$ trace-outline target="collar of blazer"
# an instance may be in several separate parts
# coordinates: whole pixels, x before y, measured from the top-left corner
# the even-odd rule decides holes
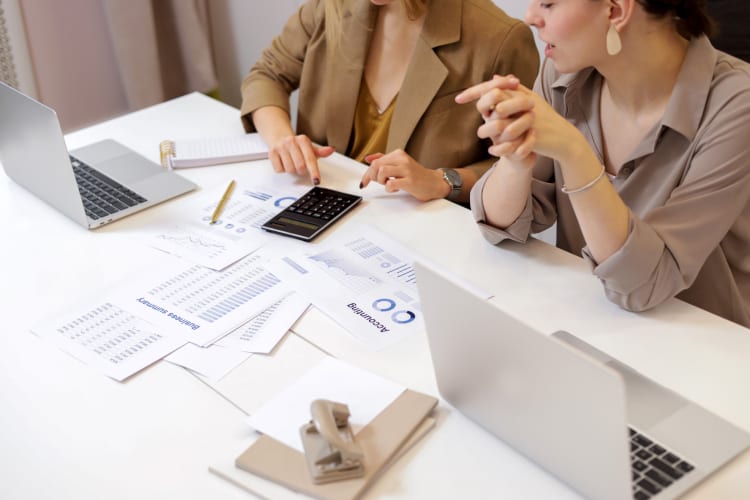
[[[424,24],[397,99],[387,143],[387,151],[405,147],[417,124],[437,93],[448,74],[448,70],[434,52],[436,47],[456,42],[460,39],[462,0],[443,0],[428,9]],[[349,143],[358,93],[352,89],[359,89],[363,74],[366,56],[377,17],[377,8],[370,1],[360,1],[355,3],[350,12],[345,13],[342,25],[343,39],[340,56],[331,59],[325,79],[325,87],[327,95],[327,116],[336,118],[328,125],[328,143],[341,152],[345,151]]]

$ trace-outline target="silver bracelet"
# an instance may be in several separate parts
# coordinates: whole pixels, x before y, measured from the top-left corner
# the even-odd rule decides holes
[[[565,194],[574,194],[583,192],[591,188],[600,180],[605,176],[606,170],[603,164],[601,170],[601,171],[593,180],[586,184],[580,187],[573,189],[569,189],[564,184],[561,188],[561,192]]]

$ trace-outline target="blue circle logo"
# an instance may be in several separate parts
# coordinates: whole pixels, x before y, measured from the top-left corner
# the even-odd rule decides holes
[[[281,197],[274,201],[274,206],[281,208],[285,208],[292,204],[297,199],[294,197]]]
[[[388,311],[393,310],[396,306],[396,302],[391,299],[385,298],[381,298],[375,300],[372,305],[376,310],[381,311]]]
[[[391,320],[398,324],[406,324],[415,320],[416,315],[412,311],[406,310],[399,310],[392,313]],[[389,298],[379,298],[372,303],[372,307],[376,309],[377,311],[386,312],[394,310],[396,306],[396,302]]]
[[[407,310],[401,310],[393,313],[391,318],[395,323],[404,324],[412,322],[415,318],[415,314],[411,311]]]

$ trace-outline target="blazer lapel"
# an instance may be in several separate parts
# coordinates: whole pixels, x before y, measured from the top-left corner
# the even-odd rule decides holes
[[[377,8],[368,1],[355,2],[350,11],[345,12],[342,22],[342,39],[335,56],[329,58],[325,84],[327,132],[328,145],[335,147],[336,151],[342,154],[346,152],[352,131],[355,111],[366,58],[377,16]]]
[[[412,133],[448,75],[448,70],[435,53],[434,48],[459,41],[461,22],[461,0],[444,0],[440,9],[428,8],[421,35],[417,42],[413,55],[398,96],[387,141],[387,152],[405,148]]]

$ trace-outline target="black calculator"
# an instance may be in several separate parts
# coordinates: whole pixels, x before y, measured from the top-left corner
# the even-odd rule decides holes
[[[288,207],[263,224],[262,229],[307,241],[311,241],[361,201],[362,197],[330,189],[319,187],[314,187]]]

